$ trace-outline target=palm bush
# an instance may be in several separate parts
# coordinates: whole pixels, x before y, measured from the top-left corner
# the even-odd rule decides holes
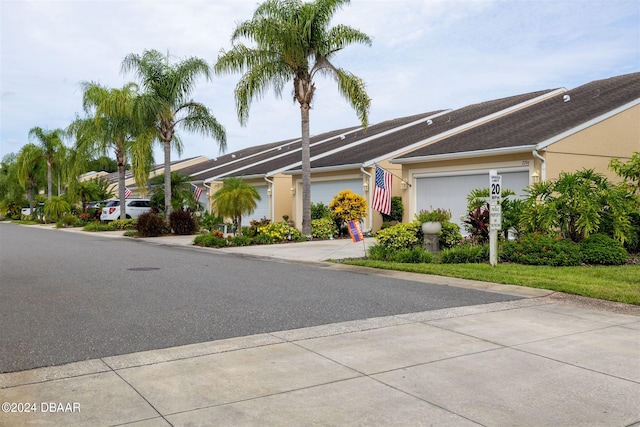
[[[71,212],[71,206],[67,201],[60,197],[56,196],[52,196],[49,200],[45,201],[43,209],[43,213],[45,217],[53,222],[57,222],[61,218],[67,213]]]
[[[241,230],[242,226],[242,215],[247,215],[252,213],[257,207],[257,201],[261,201],[261,197],[255,187],[245,182],[242,178],[236,177],[229,177],[223,179],[221,187],[213,194],[216,211],[222,216],[232,218],[236,230]]]

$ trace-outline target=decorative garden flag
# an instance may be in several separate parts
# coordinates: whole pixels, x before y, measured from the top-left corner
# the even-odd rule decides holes
[[[356,243],[364,240],[363,234],[361,228],[359,220],[350,220],[352,221],[348,221],[348,224],[349,232],[351,236],[354,243]]]

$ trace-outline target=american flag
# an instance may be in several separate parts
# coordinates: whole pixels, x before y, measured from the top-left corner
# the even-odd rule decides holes
[[[392,176],[390,173],[376,165],[375,184],[375,188],[371,207],[386,215],[391,215],[391,190]]]
[[[202,193],[202,189],[201,189],[197,186],[193,184],[191,184],[194,189],[193,196],[197,203],[199,201]]]
[[[124,193],[124,197],[127,198],[131,195],[131,190],[126,187],[125,188]]]

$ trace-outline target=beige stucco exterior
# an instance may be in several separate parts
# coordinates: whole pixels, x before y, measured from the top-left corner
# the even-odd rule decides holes
[[[590,126],[552,144],[539,152],[546,159],[546,180],[557,179],[561,172],[571,172],[587,168],[593,168],[597,172],[604,174],[609,179],[615,181],[619,180],[616,174],[609,169],[608,165],[612,158],[617,158],[624,162],[630,159],[633,153],[640,151],[640,104]],[[536,161],[536,167],[540,168],[541,164]]]

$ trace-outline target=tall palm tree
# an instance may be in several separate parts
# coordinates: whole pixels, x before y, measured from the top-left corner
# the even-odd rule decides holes
[[[209,66],[204,60],[194,57],[187,58],[176,64],[169,64],[169,56],[154,50],[144,51],[142,55],[130,54],[125,57],[122,64],[122,72],[133,71],[140,79],[145,92],[137,104],[137,112],[156,126],[157,137],[163,145],[164,157],[165,197],[165,210],[167,217],[171,212],[171,174],[170,168],[172,143],[177,152],[181,153],[181,141],[175,133],[179,126],[190,132],[197,132],[205,136],[212,136],[218,143],[220,151],[226,150],[226,134],[224,129],[205,105],[190,99],[195,86],[195,79],[203,74],[209,81],[211,75]]]
[[[197,204],[193,197],[193,187],[190,181],[190,176],[182,174],[178,171],[172,171],[170,179],[171,181],[171,201],[173,210],[186,206],[190,208],[196,208]],[[163,175],[158,175],[151,178],[149,182],[152,188],[150,197],[152,206],[161,207],[165,207],[165,188],[164,184],[165,180]]]
[[[235,89],[237,115],[242,125],[246,124],[251,101],[255,98],[261,98],[264,92],[271,87],[277,96],[281,96],[285,84],[293,79],[293,96],[301,108],[303,207],[302,231],[306,236],[311,234],[311,200],[309,130],[309,115],[315,91],[314,77],[319,73],[332,77],[336,80],[340,94],[348,101],[356,112],[363,126],[367,127],[370,102],[363,80],[349,72],[334,65],[331,61],[337,52],[350,44],[357,43],[371,44],[371,37],[346,25],[328,26],[336,11],[344,5],[349,4],[349,0],[316,0],[312,2],[304,2],[300,0],[267,0],[258,6],[251,20],[240,23],[233,32],[231,40],[234,46],[228,52],[222,51],[214,68],[217,73],[245,72]],[[248,47],[238,42],[242,38],[255,43],[255,47]]]
[[[236,177],[229,177],[223,179],[221,188],[217,190],[213,197],[215,204],[215,208],[218,214],[224,217],[231,217],[236,227],[236,231],[241,230],[242,222],[242,215],[250,214],[257,208],[257,201],[262,200],[255,187],[245,182],[242,178]]]
[[[38,190],[39,183],[44,175],[44,171],[46,167],[46,163],[44,154],[42,148],[30,142],[22,147],[18,154],[17,161],[17,174],[20,185],[26,190],[29,202],[30,212],[34,213],[34,192]]]
[[[65,132],[61,129],[45,130],[40,127],[33,127],[28,134],[30,139],[36,139],[39,143],[44,155],[47,166],[47,196],[50,201],[52,197],[52,170],[55,166],[59,168],[59,154],[64,149],[64,145],[62,141]]]
[[[126,215],[124,203],[125,195],[125,169],[128,157],[131,164],[134,177],[137,187],[144,190],[153,161],[152,152],[152,144],[155,133],[155,129],[139,119],[134,113],[134,103],[139,96],[137,84],[129,83],[120,89],[110,89],[93,82],[83,82],[83,107],[89,117],[85,119],[78,119],[71,124],[68,131],[76,136],[78,153],[96,152],[103,155],[110,149],[114,149],[118,170],[118,196],[121,202],[121,219],[125,219]]]

